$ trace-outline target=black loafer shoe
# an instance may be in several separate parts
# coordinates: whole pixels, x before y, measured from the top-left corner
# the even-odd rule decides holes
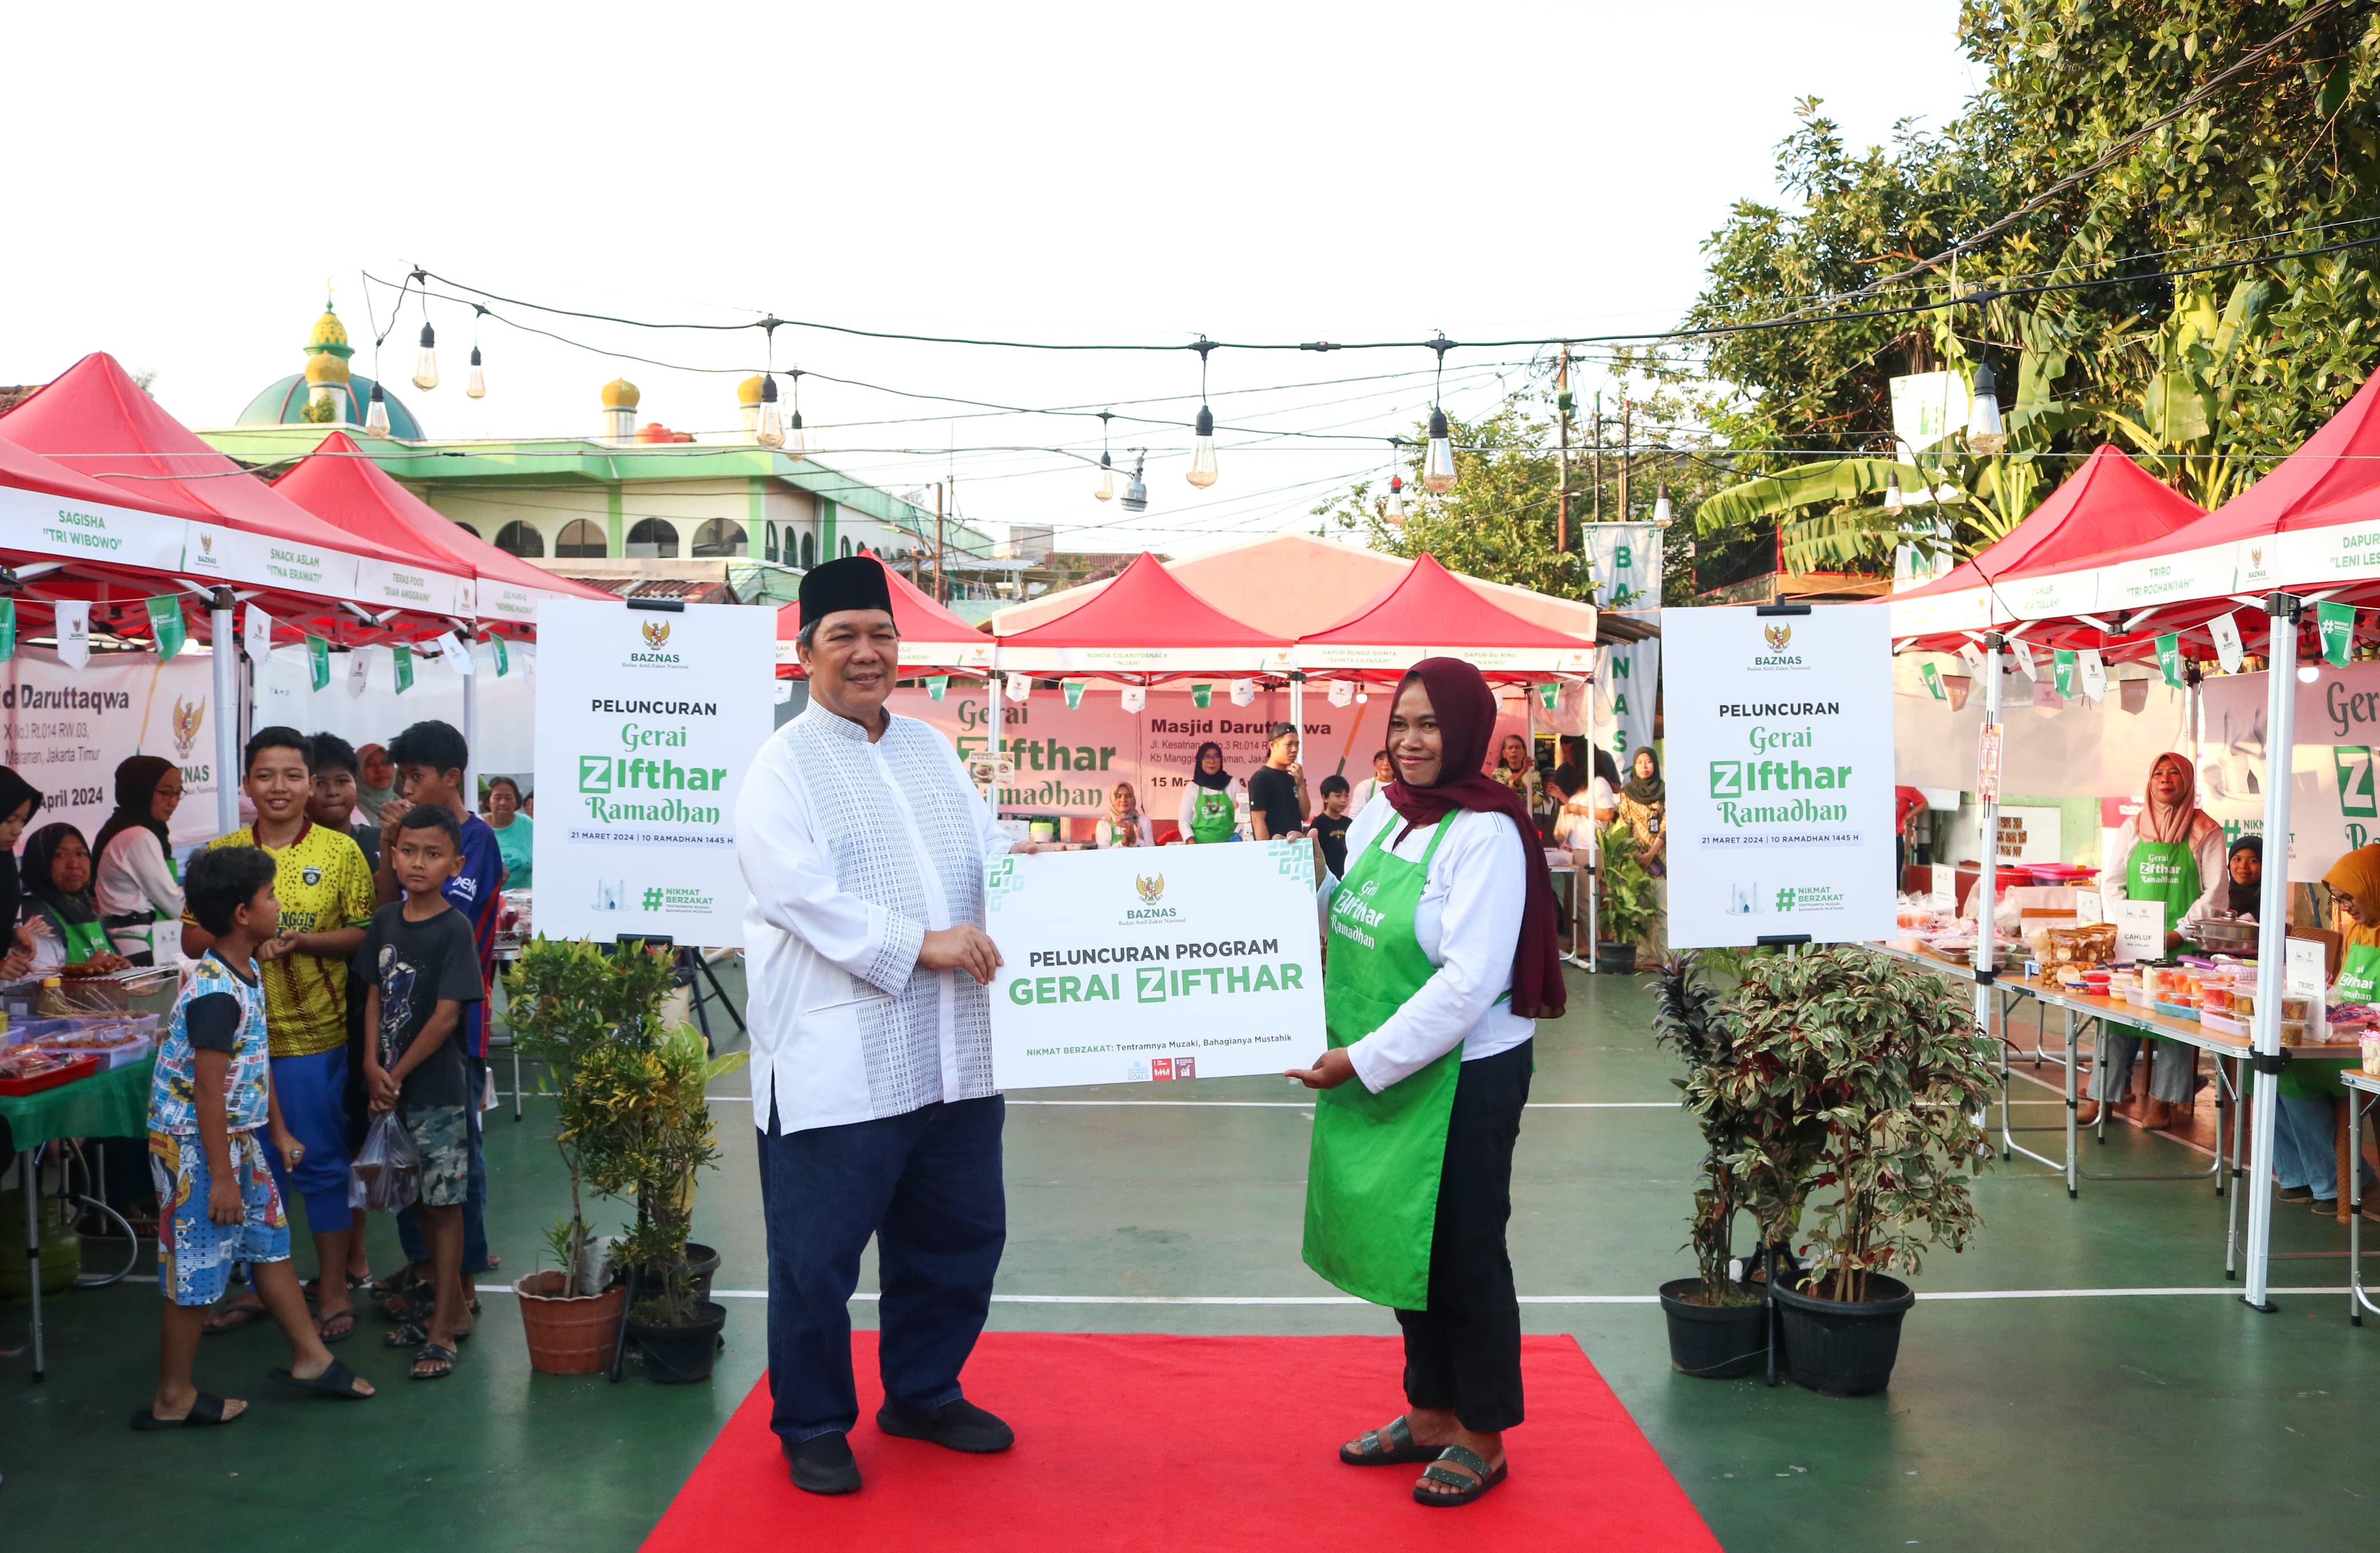
[[[876,1416],[880,1429],[887,1435],[919,1439],[966,1453],[992,1453],[1009,1450],[1014,1442],[1014,1431],[1001,1419],[962,1398],[930,1412],[887,1401]]]
[[[815,1437],[784,1448],[793,1485],[809,1493],[823,1495],[855,1494],[861,1486],[861,1478],[845,1434],[837,1432]]]
[[[2309,1203],[2313,1200],[2313,1195],[2310,1187],[2299,1186],[2298,1187],[2277,1188],[2276,1194],[2277,1201],[2288,1203]]]

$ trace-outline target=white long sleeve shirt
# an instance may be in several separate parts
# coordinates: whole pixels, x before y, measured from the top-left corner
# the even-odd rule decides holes
[[[1524,914],[1529,859],[1516,828],[1501,814],[1456,810],[1439,823],[1448,831],[1430,862],[1413,924],[1419,947],[1437,971],[1387,1022],[1347,1049],[1357,1076],[1375,1094],[1460,1045],[1464,1062],[1496,1055],[1533,1037],[1536,1022],[1513,1014],[1510,1002],[1512,964]],[[1351,828],[1346,850],[1351,868],[1383,829],[1393,839],[1406,821],[1386,802],[1371,805]],[[1387,850],[1405,861],[1419,862],[1436,831],[1435,828],[1411,833]]]
[[[99,859],[94,878],[94,899],[103,918],[135,913],[163,914],[166,923],[178,923],[186,905],[182,887],[174,878],[164,849],[154,833],[143,826],[131,826],[115,835]],[[157,934],[154,922],[110,932],[117,952],[128,955],[157,950],[162,964],[173,964],[178,960],[179,928]]]
[[[1095,839],[1098,849],[1109,849],[1120,845],[1118,823],[1111,817],[1100,817],[1095,828]],[[1136,811],[1129,819],[1135,829],[1136,838],[1131,844],[1136,847],[1154,846],[1153,827],[1147,814]]]
[[[1010,849],[949,745],[928,723],[895,715],[880,739],[814,702],[762,745],[737,803],[737,849],[752,900],[747,921],[749,1040],[756,1125],[787,1133],[902,1114],[930,1104],[993,1094],[987,989],[961,972],[926,970],[916,963],[925,933],[962,923],[983,925],[983,860]]]
[[[1192,830],[1197,798],[1204,790],[1194,783],[1184,787],[1177,809],[1176,819],[1180,839],[1186,843],[1192,840]],[[1247,801],[1246,788],[1243,780],[1235,776],[1230,779],[1224,790],[1233,802],[1235,817],[1245,817]]]

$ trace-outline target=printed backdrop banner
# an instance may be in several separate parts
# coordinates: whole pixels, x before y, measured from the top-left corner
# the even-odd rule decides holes
[[[5,711],[5,729],[0,729],[0,763],[12,767],[43,793],[43,804],[30,830],[56,820],[75,824],[90,841],[114,808],[114,772],[120,761],[138,754],[164,756],[181,769],[185,794],[169,830],[176,847],[201,843],[216,834],[214,730],[211,654],[205,649],[188,648],[165,663],[153,653],[94,654],[83,669],[69,668],[47,649],[22,648],[0,668],[0,711]]]
[[[2374,757],[2380,750],[2380,662],[2352,662],[2343,668],[2325,666],[2317,682],[2295,686],[2295,743],[2291,761],[2291,829],[2289,878],[2293,881],[2317,881],[2342,855],[2380,840],[2380,796],[2375,796]],[[2266,673],[2209,676],[2201,686],[2204,731],[2199,779],[2201,807],[2224,824],[2228,839],[2261,831],[2267,779]]]
[[[1742,608],[1665,609],[1661,630],[1675,668],[1667,702],[1668,940],[1672,948],[1741,946],[1767,937],[1803,936],[1816,943],[1881,940],[1892,931],[1895,904],[1892,658],[1888,611],[1865,606],[1822,606],[1802,614],[1764,614]]]
[[[748,897],[735,849],[735,805],[757,749],[773,730],[773,615],[767,610],[712,605],[671,612],[624,610],[617,603],[551,600],[540,609],[540,665],[536,699],[536,773],[543,804],[533,843],[538,929],[548,938],[609,940],[666,934],[681,944],[741,947]]]

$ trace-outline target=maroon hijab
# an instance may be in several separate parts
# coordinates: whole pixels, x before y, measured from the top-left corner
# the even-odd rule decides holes
[[[1463,659],[1441,657],[1423,660],[1407,672],[1396,694],[1416,680],[1426,688],[1440,728],[1443,748],[1439,783],[1427,787],[1412,787],[1400,776],[1380,792],[1410,828],[1434,823],[1455,809],[1499,812],[1510,818],[1519,831],[1527,858],[1524,909],[1512,965],[1512,1007],[1523,1018],[1560,1017],[1567,1003],[1557,928],[1557,905],[1535,819],[1524,795],[1482,772],[1497,718],[1497,697],[1476,668]]]

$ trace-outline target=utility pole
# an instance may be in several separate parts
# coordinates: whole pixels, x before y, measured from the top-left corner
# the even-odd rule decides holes
[[[1600,410],[1600,390],[1594,396],[1594,436],[1592,459],[1593,476],[1593,519],[1599,523],[1602,519],[1602,441],[1604,421]]]
[[[934,596],[937,603],[946,605],[948,601],[943,564],[944,537],[943,482],[936,482],[936,548],[934,579]]]
[[[1558,555],[1566,552],[1570,511],[1570,494],[1567,482],[1572,401],[1569,387],[1570,346],[1564,341],[1559,361],[1557,378],[1557,406],[1560,430],[1560,481],[1558,496],[1557,534],[1556,551]]]
[[[1631,516],[1631,488],[1632,440],[1631,422],[1632,402],[1623,394],[1621,414],[1622,436],[1622,449],[1620,461],[1618,479],[1618,502],[1621,520],[1625,521]]]

